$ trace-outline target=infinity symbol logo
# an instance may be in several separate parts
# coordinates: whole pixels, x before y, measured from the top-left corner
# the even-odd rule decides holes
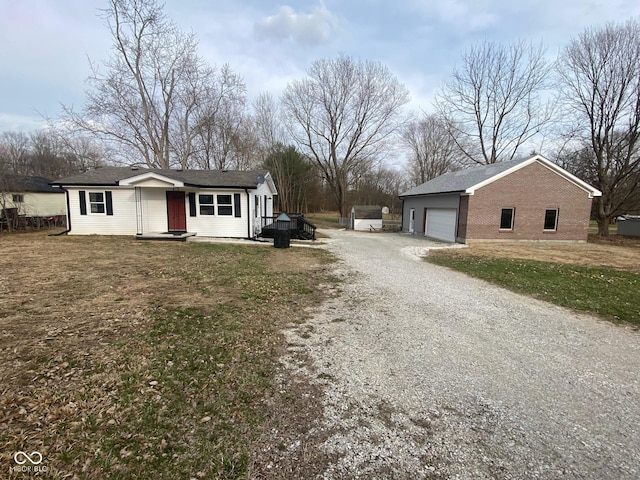
[[[22,451],[19,451],[14,454],[14,460],[16,464],[21,465],[25,464],[28,460],[31,464],[36,465],[40,464],[43,460],[42,453],[35,451],[31,452],[31,456],[26,453]],[[37,455],[38,459],[35,459]],[[21,460],[18,459],[21,458]]]

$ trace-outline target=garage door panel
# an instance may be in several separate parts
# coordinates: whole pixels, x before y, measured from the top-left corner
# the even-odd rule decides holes
[[[456,209],[427,209],[425,235],[432,238],[455,243],[456,237],[457,214]]]

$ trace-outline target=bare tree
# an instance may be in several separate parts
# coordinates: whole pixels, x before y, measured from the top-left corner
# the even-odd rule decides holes
[[[151,167],[189,166],[195,149],[201,148],[203,129],[211,115],[207,108],[216,105],[217,77],[215,70],[207,66],[197,54],[197,43],[195,35],[182,32],[164,14],[163,7],[154,0],[109,0],[109,6],[103,14],[113,40],[113,55],[100,67],[92,66],[93,72],[89,79],[86,106],[82,112],[74,111],[72,107],[65,107],[66,123],[73,130],[88,132],[112,144],[128,164],[134,158]],[[232,75],[226,66],[220,76]]]
[[[29,165],[30,139],[28,135],[22,132],[7,131],[0,134],[0,162],[2,166],[1,170],[7,173],[19,174],[24,175],[29,174]]]
[[[246,87],[241,77],[232,71],[229,65],[225,64],[218,74],[211,75],[207,84],[202,86],[200,91],[193,91],[193,98],[197,100],[198,107],[195,113],[194,163],[197,167],[207,169],[221,169],[237,168],[244,162],[239,158],[243,156],[239,151],[243,146],[243,136],[247,133],[246,126]]]
[[[422,118],[414,120],[406,124],[402,131],[402,143],[410,152],[407,168],[413,186],[421,184],[447,172],[459,168],[459,164],[462,162],[461,153],[454,138],[449,130],[447,121],[435,114],[423,114]]]
[[[513,159],[519,147],[534,137],[551,118],[551,103],[543,104],[540,99],[541,92],[547,88],[550,67],[545,60],[543,47],[525,43],[521,41],[510,45],[502,45],[486,41],[477,47],[473,47],[462,55],[462,68],[454,71],[452,79],[444,85],[436,100],[436,107],[443,118],[452,119],[447,128],[460,149],[469,160],[482,164],[490,164],[500,161]]]
[[[321,59],[313,62],[308,72],[308,78],[290,83],[283,94],[282,103],[286,115],[288,131],[304,153],[317,164],[335,199],[342,216],[347,213],[347,190],[359,176],[367,170],[366,166],[382,156],[392,136],[399,127],[399,114],[404,104],[408,102],[408,91],[384,65],[369,61],[358,61],[346,56],[341,56],[336,59]]]
[[[270,93],[266,92],[262,92],[253,102],[253,112],[251,120],[258,143],[263,162],[275,147],[276,149],[280,144],[284,144],[286,135],[282,122],[279,107],[276,101]]]
[[[590,152],[579,157],[587,160],[596,187],[602,192],[602,196],[595,200],[595,212],[599,235],[607,236],[612,218],[621,213],[620,208],[637,188],[637,178],[640,171],[640,21],[631,20],[623,24],[610,24],[600,29],[588,29],[566,47],[559,61],[558,68],[564,103],[573,122],[573,129],[580,146],[588,146]]]

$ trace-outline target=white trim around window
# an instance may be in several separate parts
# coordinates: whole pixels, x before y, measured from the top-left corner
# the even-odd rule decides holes
[[[545,232],[553,232],[557,231],[559,212],[559,208],[547,208],[545,210],[543,230]]]
[[[106,215],[106,196],[104,191],[100,192],[96,192],[88,191],[88,213],[92,215]]]
[[[515,207],[506,207],[501,209],[500,223],[499,228],[502,231],[512,231],[514,226],[515,212]]]

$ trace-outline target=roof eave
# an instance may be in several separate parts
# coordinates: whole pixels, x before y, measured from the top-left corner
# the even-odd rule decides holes
[[[400,195],[397,197],[402,198],[414,197],[425,196],[437,195],[458,194],[463,194],[466,192],[462,190],[453,190],[451,191],[444,191],[425,193],[408,194]]]
[[[541,164],[587,192],[590,198],[603,195],[600,191],[578,178],[566,170],[547,159],[543,156],[538,154],[520,163],[481,182],[466,189],[465,193],[473,196],[476,190],[485,186],[537,161],[541,163]]]

